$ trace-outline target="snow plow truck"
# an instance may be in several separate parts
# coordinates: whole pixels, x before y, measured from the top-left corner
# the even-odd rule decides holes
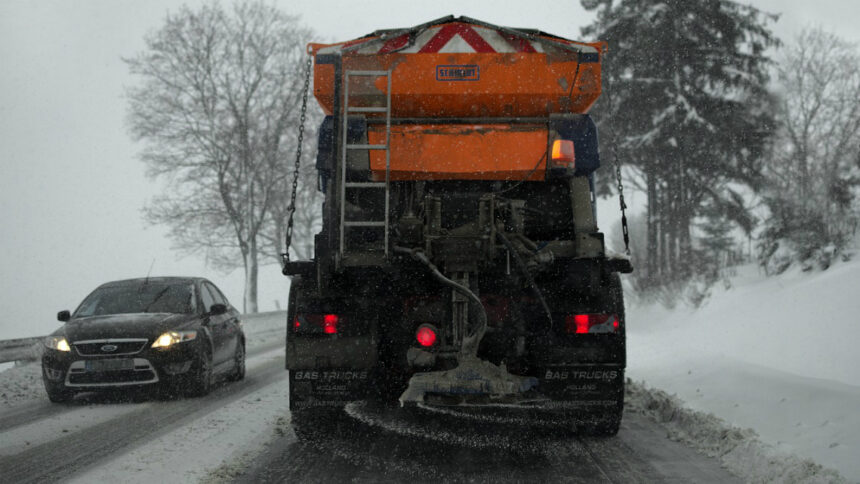
[[[290,407],[297,436],[315,411],[337,408],[349,402],[386,402],[402,406],[555,407],[588,433],[617,434],[623,411],[625,356],[625,314],[619,274],[633,271],[628,259],[608,255],[596,223],[594,175],[600,165],[596,124],[587,113],[601,93],[601,62],[606,43],[576,42],[535,30],[500,27],[466,17],[447,17],[408,29],[382,30],[347,42],[308,45],[313,61],[313,94],[326,115],[320,127],[316,165],[324,197],[322,230],[315,235],[313,260],[284,260],[283,273],[291,277],[286,346]]]

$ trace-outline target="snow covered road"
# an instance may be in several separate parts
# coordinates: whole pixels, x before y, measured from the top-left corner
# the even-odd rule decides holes
[[[195,408],[179,422],[161,424],[161,432],[141,445],[135,446],[109,460],[100,463],[70,480],[75,483],[110,482],[117,476],[123,476],[123,482],[196,482],[206,477],[210,471],[233,459],[242,459],[249,450],[257,449],[269,440],[278,421],[283,419],[287,412],[287,386],[284,368],[283,347],[255,356],[249,362],[247,384],[224,395],[214,395],[214,402],[208,402],[200,409]],[[194,401],[186,400],[193,406]]]
[[[284,313],[247,316],[248,370],[246,381],[218,386],[205,398],[163,400],[145,394],[81,395],[70,405],[58,405],[47,402],[36,363],[0,372],[0,477],[2,482],[332,482],[476,481],[621,482],[843,482],[838,474],[813,462],[837,469],[854,481],[856,441],[860,428],[855,410],[860,399],[855,381],[813,379],[835,367],[856,367],[856,354],[839,350],[840,339],[809,358],[801,368],[783,364],[791,373],[776,369],[781,361],[804,348],[806,326],[790,317],[804,299],[783,300],[774,286],[793,282],[786,278],[765,284],[737,279],[738,289],[715,294],[710,304],[698,312],[669,311],[649,306],[630,308],[629,376],[644,383],[628,383],[627,404],[621,430],[617,438],[588,438],[564,431],[540,412],[494,422],[461,413],[349,406],[337,418],[321,423],[317,443],[300,444],[291,430],[284,362]],[[860,264],[825,275],[820,292],[800,277],[808,298],[818,298],[827,309],[842,305],[826,287],[856,287]],[[754,311],[762,305],[781,330],[767,333],[770,338],[753,352],[747,338],[762,331],[752,325],[764,317]],[[850,334],[854,325],[846,321],[839,334]],[[652,388],[675,392],[681,400]],[[769,344],[774,351],[761,352]]]
[[[734,478],[720,467],[719,463],[665,437],[665,430],[640,414],[628,413],[617,439],[586,439],[557,429],[553,421],[535,416],[495,425],[454,414],[385,410],[351,406],[335,421],[322,424],[320,441],[313,445],[300,444],[290,428],[283,354],[283,313],[256,316],[257,325],[249,324],[247,380],[217,387],[206,398],[161,400],[145,394],[81,395],[70,405],[51,405],[39,388],[31,389],[33,368],[15,368],[22,389],[0,412],[0,472],[3,482],[191,482],[376,481],[432,480],[460,481],[474,479],[500,481],[543,479],[554,482],[638,482],[661,481],[733,482]]]
[[[99,463],[94,475],[100,475],[104,461],[116,454],[134,453],[136,447],[163,436],[173,429],[189,427],[193,430],[197,421],[204,420],[212,413],[261,389],[272,385],[286,387],[282,347],[249,358],[249,376],[245,381],[219,387],[205,398],[167,401],[122,402],[106,396],[68,406],[66,411],[8,429],[2,429],[3,443],[0,447],[0,474],[9,482],[22,482],[66,479],[76,472]],[[139,477],[140,482],[151,481],[153,476],[149,469],[137,467],[144,471]],[[194,458],[177,448],[174,455],[186,462]],[[122,474],[125,482],[136,481],[133,474]],[[189,439],[175,439],[182,446],[190,444]],[[94,480],[84,477],[81,482],[110,481],[101,479]],[[284,409],[286,402],[285,394],[279,402]],[[163,462],[150,462],[157,469]],[[156,448],[165,449],[163,445],[156,443]],[[237,429],[228,428],[221,429],[231,432]],[[36,412],[36,416],[41,417],[42,412]]]
[[[717,461],[706,458],[685,446],[667,439],[665,430],[640,414],[626,414],[619,436],[612,438],[587,438],[560,429],[554,420],[529,412],[516,418],[475,419],[463,414],[425,410],[378,409],[366,407],[349,406],[335,421],[320,422],[319,434],[313,444],[300,444],[292,433],[286,433],[271,443],[267,451],[236,478],[238,482],[606,482],[632,483],[673,482],[731,483],[740,481],[721,468]]]

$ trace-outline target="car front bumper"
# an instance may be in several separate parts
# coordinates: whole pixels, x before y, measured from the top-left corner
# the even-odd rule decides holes
[[[185,342],[166,348],[150,348],[151,341],[147,341],[139,351],[120,355],[94,355],[82,354],[73,343],[70,352],[63,352],[51,349],[45,349],[42,359],[43,377],[48,384],[83,390],[90,389],[94,390],[114,387],[145,386],[181,377],[190,371],[197,355],[200,341]]]

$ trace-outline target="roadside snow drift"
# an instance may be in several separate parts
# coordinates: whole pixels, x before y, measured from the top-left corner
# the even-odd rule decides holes
[[[860,481],[860,375],[860,353],[855,349],[860,336],[860,261],[837,265],[824,272],[808,274],[796,270],[778,277],[766,278],[753,266],[742,267],[729,288],[718,288],[702,308],[668,310],[656,304],[632,305],[628,309],[628,377],[676,395],[691,409],[714,414],[732,426],[753,429],[764,443],[781,453],[794,454],[837,470],[852,482]],[[753,468],[746,477],[763,481],[777,476],[757,476]],[[796,476],[782,476],[791,482]]]

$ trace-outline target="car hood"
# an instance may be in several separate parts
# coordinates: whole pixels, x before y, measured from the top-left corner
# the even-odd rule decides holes
[[[70,343],[86,340],[124,338],[143,338],[154,339],[164,332],[170,330],[181,330],[192,325],[198,316],[187,314],[148,313],[135,313],[133,314],[123,314],[75,318],[66,323],[63,332]]]

